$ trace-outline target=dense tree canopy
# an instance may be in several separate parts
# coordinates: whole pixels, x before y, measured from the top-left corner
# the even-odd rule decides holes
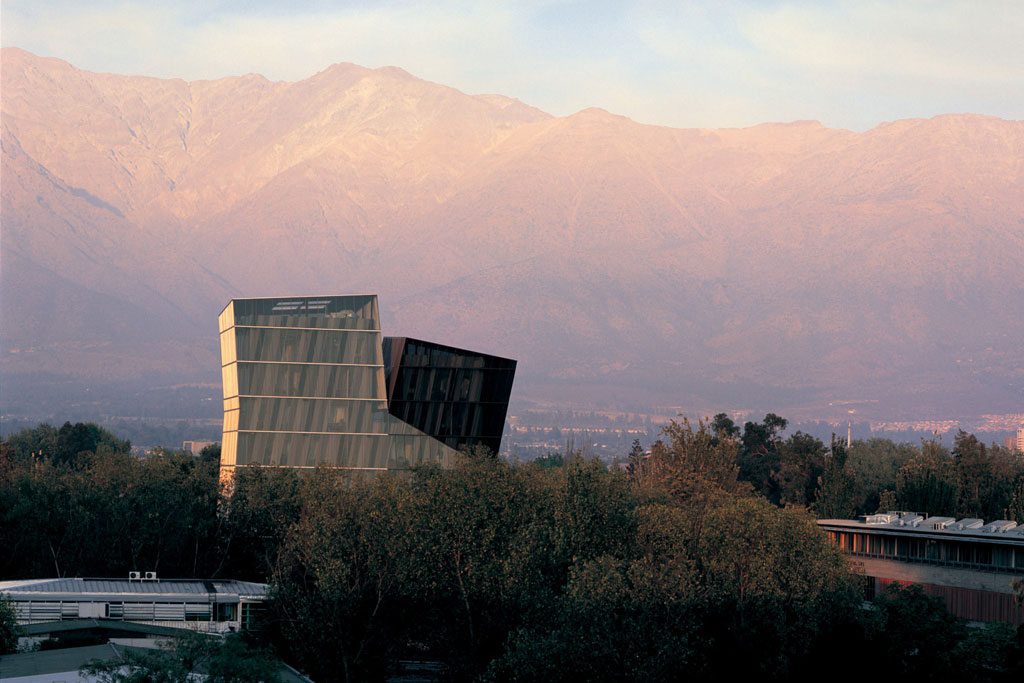
[[[724,414],[708,422],[672,421],[647,453],[635,442],[625,469],[609,468],[568,448],[534,463],[511,464],[484,452],[469,452],[450,470],[427,467],[360,480],[326,467],[304,475],[285,468],[240,468],[230,489],[221,488],[213,451],[198,457],[161,450],[141,459],[128,454],[128,444],[87,425],[43,426],[14,435],[0,447],[0,548],[0,579],[57,576],[121,576],[130,570],[155,570],[166,576],[231,577],[272,583],[273,604],[263,636],[287,659],[320,680],[380,680],[394,673],[398,660],[438,660],[452,679],[553,680],[570,671],[580,680],[720,680],[731,677],[773,680],[809,679],[819,674],[837,647],[872,647],[909,678],[928,679],[972,661],[997,680],[1024,660],[1014,632],[994,632],[986,642],[962,628],[935,601],[899,588],[880,597],[875,610],[862,610],[858,579],[813,522],[813,516],[844,517],[892,505],[939,514],[1012,516],[1024,506],[1024,470],[1018,458],[961,433],[950,451],[933,439],[917,446],[875,440],[828,446],[800,431],[784,438],[785,420],[771,414],[740,429]],[[964,649],[968,642],[986,647],[984,661]],[[913,639],[890,635],[910,628],[920,623]]]

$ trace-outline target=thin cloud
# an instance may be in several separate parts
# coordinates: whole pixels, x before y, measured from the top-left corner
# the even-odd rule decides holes
[[[710,127],[751,125],[764,121],[818,118],[828,125],[863,129],[889,119],[962,110],[1016,117],[1024,107],[1024,60],[1020,59],[1019,36],[1024,34],[1024,5],[1006,0],[979,5],[958,2],[860,3],[777,3],[729,1],[706,4],[637,0],[626,5],[535,1],[486,3],[357,2],[340,7],[324,0],[288,5],[262,0],[207,2],[192,0],[166,5],[114,2],[4,0],[2,43],[64,59],[83,69],[197,80],[256,72],[274,80],[300,80],[343,60],[371,67],[397,65],[422,78],[474,93],[489,92],[512,96],[559,116],[596,105],[645,123]]]
[[[808,70],[847,74],[882,76],[942,83],[961,82],[1021,85],[1024,80],[1024,61],[1021,57],[1021,37],[1024,33],[1024,5],[1018,2],[989,2],[981,5],[961,2],[916,2],[912,3],[844,3],[838,6],[816,5],[785,5],[774,9],[748,12],[739,18],[738,24],[744,37],[765,55]]]

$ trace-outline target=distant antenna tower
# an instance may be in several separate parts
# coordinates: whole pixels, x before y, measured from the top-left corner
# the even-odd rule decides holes
[[[848,421],[847,446],[848,450],[850,448],[852,443],[851,438],[851,429],[852,421]]]

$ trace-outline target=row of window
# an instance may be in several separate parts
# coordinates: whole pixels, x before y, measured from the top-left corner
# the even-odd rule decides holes
[[[225,434],[225,445],[229,435],[234,437],[230,445],[232,455],[231,462],[227,464],[222,458],[222,464],[304,467],[314,467],[320,464],[357,469],[404,469],[416,464],[433,463],[446,465],[454,452],[443,443],[388,415],[388,433],[367,435],[337,434],[309,434],[282,432],[233,432]]]
[[[279,362],[321,363],[333,363],[375,365],[383,365],[379,333],[320,329],[265,328],[237,327],[221,334],[221,365],[227,365],[239,360]]]
[[[256,363],[242,361],[224,368],[232,374],[224,376],[225,398],[237,395],[324,398],[375,398],[383,400],[385,396],[384,373],[381,366],[312,365],[281,363]]]
[[[419,400],[461,402],[490,402],[507,403],[512,386],[514,375],[514,369],[488,369],[474,370],[439,368],[412,368],[404,366],[398,370],[394,388],[391,395],[391,400]]]
[[[423,401],[403,401],[397,400],[392,402],[391,412],[400,419],[417,428],[442,440],[453,437],[456,443],[463,443],[470,437],[479,437],[495,439],[499,442],[503,431],[507,409],[506,404],[450,403]]]
[[[107,618],[128,621],[210,621],[225,622],[236,621],[238,617],[237,605],[229,603],[127,602],[100,603],[67,601],[13,601],[18,621],[58,621],[101,616]],[[243,617],[245,617],[248,603],[243,603]]]
[[[231,325],[264,325],[288,327],[323,327],[341,329],[377,329],[379,317],[376,295],[350,295],[351,296],[304,297],[277,299],[247,299],[233,300],[221,315],[221,332]]]
[[[1024,570],[1024,545],[1005,545],[977,542],[966,539],[957,539],[888,535],[828,530],[828,537],[844,551],[854,554],[913,562],[922,562],[954,566],[960,566],[1001,571],[1016,569]]]

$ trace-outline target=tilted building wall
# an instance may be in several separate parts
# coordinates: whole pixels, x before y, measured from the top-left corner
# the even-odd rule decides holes
[[[222,475],[231,477],[235,467],[248,465],[311,468],[324,465],[369,473],[393,469],[405,469],[424,462],[450,465],[457,446],[475,441],[439,438],[420,424],[410,424],[389,410],[377,295],[289,297],[232,300],[219,316],[224,406],[224,421],[221,461]],[[502,374],[504,402],[500,412],[503,425],[515,362],[510,361],[512,371]],[[461,352],[467,357],[482,358],[479,353]],[[493,437],[494,425],[488,425],[487,438]]]
[[[481,445],[495,453],[499,451],[516,365],[515,360],[465,350],[431,342],[403,337],[386,337],[383,341],[389,412],[394,416],[442,441],[451,448]]]

